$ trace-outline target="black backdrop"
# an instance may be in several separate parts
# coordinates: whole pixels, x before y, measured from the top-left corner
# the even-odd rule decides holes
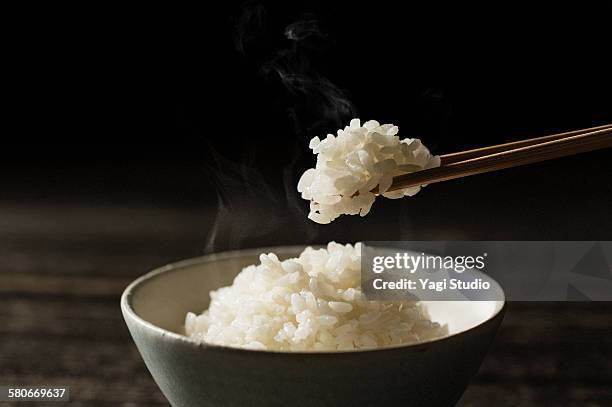
[[[579,9],[556,5],[546,10],[514,3],[491,6],[407,6],[395,1],[359,2],[249,2],[180,10],[80,10],[78,18],[37,16],[14,44],[11,106],[7,109],[0,177],[3,199],[26,202],[89,201],[100,203],[146,202],[156,205],[169,203],[215,207],[219,191],[229,211],[246,211],[238,200],[291,209],[294,218],[307,207],[282,185],[295,185],[299,173],[314,162],[307,149],[308,138],[335,130],[355,110],[361,118],[397,123],[403,137],[419,137],[437,153],[598,125],[612,122],[610,64],[601,58],[609,46],[604,9]],[[308,232],[297,240],[334,238],[337,230],[352,230],[358,238],[418,237],[584,239],[609,238],[612,222],[606,210],[611,206],[610,151],[603,151],[432,186],[411,201],[377,203],[371,218],[360,223],[355,217],[340,220],[339,225]],[[384,217],[386,227],[375,230]]]

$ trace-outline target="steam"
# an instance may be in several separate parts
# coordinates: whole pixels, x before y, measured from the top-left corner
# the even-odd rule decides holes
[[[265,25],[266,17],[266,11],[263,5],[255,1],[248,1],[243,6],[240,13],[236,19],[236,23],[234,33],[234,43],[236,48],[239,52],[244,54],[246,49],[257,37],[262,31]]]
[[[206,253],[246,247],[279,245],[277,238],[279,230],[296,230],[283,244],[295,244],[309,242],[316,236],[316,230],[299,206],[294,202],[297,198],[292,183],[285,182],[284,189],[281,193],[273,188],[265,179],[262,173],[256,169],[253,158],[248,158],[239,164],[229,160],[214,151],[214,165],[209,167],[207,172],[212,175],[213,184],[217,192],[217,200],[216,217],[208,235],[205,249]],[[293,175],[287,167],[283,178],[292,179]]]
[[[293,151],[288,152],[291,160],[282,170],[282,188],[273,188],[270,177],[266,179],[255,163],[255,156],[246,157],[238,163],[227,159],[213,150],[214,160],[208,169],[217,192],[216,217],[208,235],[205,251],[210,252],[247,247],[312,243],[319,234],[316,225],[307,218],[307,211],[296,190],[300,158],[308,151],[305,139],[333,131],[356,116],[356,110],[345,92],[315,68],[333,42],[328,34],[323,31],[320,21],[313,15],[305,15],[287,25],[283,31],[279,30],[270,31],[272,17],[260,2],[249,1],[244,4],[235,20],[234,43],[237,51],[254,64],[255,68],[270,85],[277,83],[282,93],[279,98],[293,126],[293,135],[287,134],[294,139]],[[279,232],[283,234],[283,242],[278,241]],[[279,43],[279,49],[271,49]]]
[[[258,69],[264,77],[279,82],[287,92],[282,96],[287,114],[293,124],[294,133],[302,138],[318,136],[336,129],[356,116],[357,112],[348,94],[315,68],[325,57],[324,52],[333,46],[333,39],[321,28],[321,23],[313,14],[304,14],[299,19],[288,24],[284,29],[285,45],[281,45],[280,49],[270,50],[270,45],[281,40],[281,32],[270,32],[270,17],[262,3],[248,0],[243,6],[235,21],[234,40],[237,51],[246,56],[258,65]]]
[[[296,41],[301,41],[310,37],[315,37],[324,38],[328,36],[322,32],[319,27],[319,23],[317,19],[313,17],[300,20],[288,25],[285,30],[285,35],[288,39]]]
[[[284,33],[286,38],[291,41],[291,46],[278,52],[276,56],[262,66],[262,72],[267,75],[276,74],[290,95],[290,101],[287,111],[294,124],[294,131],[298,134],[309,138],[318,135],[337,129],[358,114],[347,93],[333,83],[319,72],[314,66],[313,60],[321,57],[321,51],[330,46],[329,36],[321,30],[319,22],[313,15],[306,15],[301,19],[290,24],[286,27]]]

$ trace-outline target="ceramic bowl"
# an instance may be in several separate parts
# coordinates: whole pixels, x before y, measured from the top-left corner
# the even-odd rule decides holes
[[[432,302],[428,304],[432,320],[448,324],[450,336],[421,344],[374,350],[346,352],[289,353],[237,349],[199,343],[182,335],[185,314],[190,311],[199,313],[208,307],[209,291],[232,283],[234,277],[244,266],[257,263],[260,252],[274,252],[282,259],[296,256],[304,247],[278,247],[253,250],[244,250],[215,254],[171,264],[144,275],[128,286],[121,299],[121,308],[129,330],[151,374],[173,407],[213,407],[340,406],[447,406],[456,403],[477,371],[503,317],[505,301],[484,301]],[[495,289],[502,290],[497,283],[489,278]]]

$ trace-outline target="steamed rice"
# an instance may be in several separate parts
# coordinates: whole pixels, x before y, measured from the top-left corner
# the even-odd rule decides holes
[[[401,139],[397,136],[399,128],[391,124],[380,125],[376,120],[366,121],[362,127],[359,119],[352,119],[349,126],[337,131],[337,137],[329,133],[323,141],[316,137],[312,139],[309,146],[317,157],[316,167],[307,170],[299,180],[298,189],[304,199],[311,200],[309,218],[317,223],[328,224],[342,214],[366,216],[375,200],[375,195],[369,191],[378,186],[378,190],[384,197],[394,199],[415,195],[420,190],[419,186],[388,192],[393,177],[399,175],[440,166],[439,156],[432,156],[428,149],[417,139]]]
[[[332,242],[324,249],[306,248],[298,258],[280,261],[274,253],[260,255],[260,264],[246,267],[237,276],[232,285],[211,292],[211,302],[208,310],[200,315],[188,313],[185,320],[185,330],[187,335],[194,339],[217,345],[262,350],[289,351],[328,351],[366,349],[419,342],[447,335],[447,328],[430,320],[423,304],[412,302],[382,302],[368,301],[362,293],[360,286],[360,258],[361,244],[343,245]]]

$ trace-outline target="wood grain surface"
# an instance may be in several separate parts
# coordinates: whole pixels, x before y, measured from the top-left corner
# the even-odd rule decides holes
[[[168,406],[146,369],[121,318],[119,299],[122,289],[135,277],[155,267],[177,260],[202,254],[210,210],[148,206],[27,205],[0,203],[0,385],[68,385],[71,389],[71,406]],[[510,305],[502,326],[485,362],[460,402],[459,406],[600,406],[612,406],[612,303],[515,303]],[[45,404],[22,402],[8,405],[23,406]]]

